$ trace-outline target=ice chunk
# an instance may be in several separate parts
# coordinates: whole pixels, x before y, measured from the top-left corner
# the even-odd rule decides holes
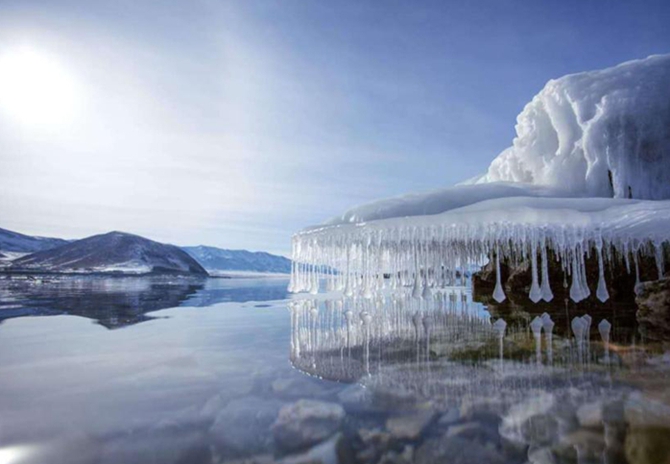
[[[492,163],[486,175],[477,182],[511,181],[566,188],[581,195],[623,198],[664,199],[670,198],[670,132],[670,93],[667,86],[670,81],[670,55],[657,55],[645,59],[630,61],[608,69],[574,74],[549,81],[517,117],[516,136],[511,147],[502,152]]]

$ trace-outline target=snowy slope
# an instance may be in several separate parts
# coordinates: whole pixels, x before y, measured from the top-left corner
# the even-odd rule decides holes
[[[581,195],[625,198],[660,199],[670,198],[670,55],[660,55],[628,62],[607,69],[575,74],[549,81],[517,117],[516,136],[511,147],[502,152],[492,163],[487,173],[480,181],[511,181],[563,187]]]
[[[252,252],[245,250],[230,250],[207,246],[200,245],[191,247],[182,247],[182,249],[199,262],[203,267],[209,271],[241,271],[271,273],[283,273],[288,274],[291,270],[291,261],[285,257],[274,255],[264,252]]]
[[[38,251],[50,249],[68,243],[68,241],[62,239],[31,236],[26,235],[0,228],[0,251],[7,252],[32,253]]]
[[[163,244],[138,236],[121,232],[112,232],[90,237],[67,244],[51,250],[40,251],[13,261],[9,270],[19,270],[49,272],[63,272],[143,274],[150,273],[175,273],[207,276],[206,270],[184,251],[175,246]]]

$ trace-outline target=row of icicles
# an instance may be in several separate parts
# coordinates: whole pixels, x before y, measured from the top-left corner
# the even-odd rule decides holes
[[[507,299],[501,281],[500,260],[506,258],[516,262],[531,260],[531,282],[529,297],[532,302],[551,301],[554,296],[550,285],[548,251],[552,249],[566,276],[571,278],[569,296],[576,303],[592,295],[586,277],[586,261],[594,251],[598,264],[598,279],[595,296],[603,303],[610,298],[605,277],[605,260],[612,266],[617,258],[622,259],[628,272],[635,272],[636,286],[640,281],[640,274],[638,256],[651,255],[655,257],[659,278],[664,275],[663,251],[661,245],[637,242],[633,247],[626,241],[606,243],[601,239],[576,241],[570,247],[542,237],[524,241],[522,245],[508,241],[490,243],[482,241],[444,243],[434,240],[414,243],[404,240],[396,243],[369,239],[353,241],[296,236],[294,240],[292,273],[288,291],[296,293],[342,292],[346,297],[359,296],[371,299],[379,290],[411,288],[411,297],[427,299],[432,297],[434,289],[463,284],[465,275],[487,263],[489,255],[494,260],[496,280],[493,297],[498,303]]]

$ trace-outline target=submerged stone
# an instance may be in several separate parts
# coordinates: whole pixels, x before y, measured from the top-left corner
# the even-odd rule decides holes
[[[344,409],[339,404],[312,400],[302,400],[285,406],[280,410],[276,421],[272,427],[273,436],[277,447],[284,452],[289,452],[303,449],[320,442],[331,436],[338,431],[345,416]]]

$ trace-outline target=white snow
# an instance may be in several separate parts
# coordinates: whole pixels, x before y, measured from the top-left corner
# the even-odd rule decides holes
[[[580,195],[624,198],[659,199],[670,199],[670,67],[670,55],[660,55],[628,62],[607,69],[575,74],[549,81],[517,117],[516,134],[513,145],[501,153],[492,163],[486,175],[474,182],[504,181],[523,182],[549,186],[560,186]]]
[[[670,243],[670,199],[670,174],[670,117],[670,55],[629,62],[606,70],[577,74],[550,81],[519,116],[515,143],[494,160],[487,174],[466,184],[422,194],[405,195],[357,207],[318,226],[305,229],[293,237],[293,272],[289,291],[318,293],[320,279],[326,279],[326,290],[371,298],[382,288],[412,287],[412,297],[430,299],[433,289],[453,285],[460,269],[482,264],[494,255],[498,269],[500,260],[530,261],[532,280],[529,298],[535,302],[554,298],[548,273],[547,249],[553,250],[571,281],[570,296],[575,302],[587,298],[592,293],[586,280],[585,258],[595,253],[600,269],[596,295],[602,301],[608,300],[605,266],[622,263],[638,277],[638,257],[645,254],[656,257],[659,277],[664,274],[663,245]],[[498,301],[506,299],[498,275],[493,297]]]

